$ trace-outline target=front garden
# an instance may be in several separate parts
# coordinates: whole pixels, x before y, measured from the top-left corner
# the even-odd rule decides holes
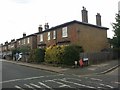
[[[64,66],[65,65],[70,66],[74,65],[75,60],[76,61],[79,61],[80,57],[80,53],[84,51],[83,50],[81,46],[74,45],[62,46],[64,45],[60,46],[59,46],[55,45],[57,46],[54,46],[50,47],[52,46],[42,49],[38,48],[33,50],[27,49],[24,47],[24,50],[23,49],[19,49],[19,52],[23,52],[24,51],[24,53],[29,53],[29,56],[27,58],[27,62],[32,63],[46,63],[44,64],[48,63],[47,64]],[[15,54],[15,49],[14,52]],[[24,59],[23,61],[25,61]],[[18,53],[18,50],[17,51]]]

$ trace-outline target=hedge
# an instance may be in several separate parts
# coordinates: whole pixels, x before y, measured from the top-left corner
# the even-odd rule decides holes
[[[40,48],[33,50],[30,51],[29,60],[28,58],[29,61],[27,62],[35,62],[39,63],[44,62],[45,50],[43,49],[38,49]]]
[[[80,52],[84,52],[83,51],[82,47],[74,45],[69,45],[71,46],[58,46],[50,47],[46,48],[45,57],[45,62],[50,63],[58,64],[73,65],[74,63],[74,61],[78,61],[80,57],[78,56],[80,56]]]

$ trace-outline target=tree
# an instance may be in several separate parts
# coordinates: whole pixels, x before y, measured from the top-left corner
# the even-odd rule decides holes
[[[117,13],[115,19],[116,21],[117,22],[112,24],[114,33],[114,38],[113,36],[112,42],[113,48],[120,48],[120,15],[118,14]]]
[[[120,59],[120,14],[116,14],[115,21],[116,19],[116,23],[114,23],[112,24],[114,33],[114,36],[111,43],[112,43],[113,47],[113,50],[116,54],[118,59],[119,57]]]

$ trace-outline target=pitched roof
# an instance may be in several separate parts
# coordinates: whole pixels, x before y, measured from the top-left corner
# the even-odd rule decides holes
[[[26,38],[33,36],[37,36],[35,34],[31,34],[29,35],[28,35],[18,39],[16,40],[20,40]]]
[[[34,33],[37,34],[38,34],[46,32],[59,28],[72,24],[76,23],[88,26],[99,28],[106,30],[109,29],[109,28],[101,26],[95,25],[88,23],[82,22],[75,20],[68,22],[58,25],[54,27],[49,28],[51,29],[43,30],[45,31]]]

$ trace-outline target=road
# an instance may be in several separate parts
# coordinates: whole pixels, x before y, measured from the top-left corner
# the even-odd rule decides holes
[[[22,66],[15,64],[3,61],[2,62],[2,82],[0,82],[1,85],[2,83],[2,88],[15,88],[19,90],[26,90],[26,88],[31,88],[31,90],[39,90],[39,88],[41,88],[45,90],[55,90],[55,88],[62,88],[61,90],[64,88],[66,88],[70,90],[72,89],[77,90],[82,90],[82,88],[86,88],[97,89],[101,90],[106,89],[118,88],[118,85],[120,85],[120,82],[118,80],[118,74],[117,69],[107,74],[103,75],[99,75],[83,76],[74,75],[62,74],[57,73],[43,70],[32,68],[24,66]]]

